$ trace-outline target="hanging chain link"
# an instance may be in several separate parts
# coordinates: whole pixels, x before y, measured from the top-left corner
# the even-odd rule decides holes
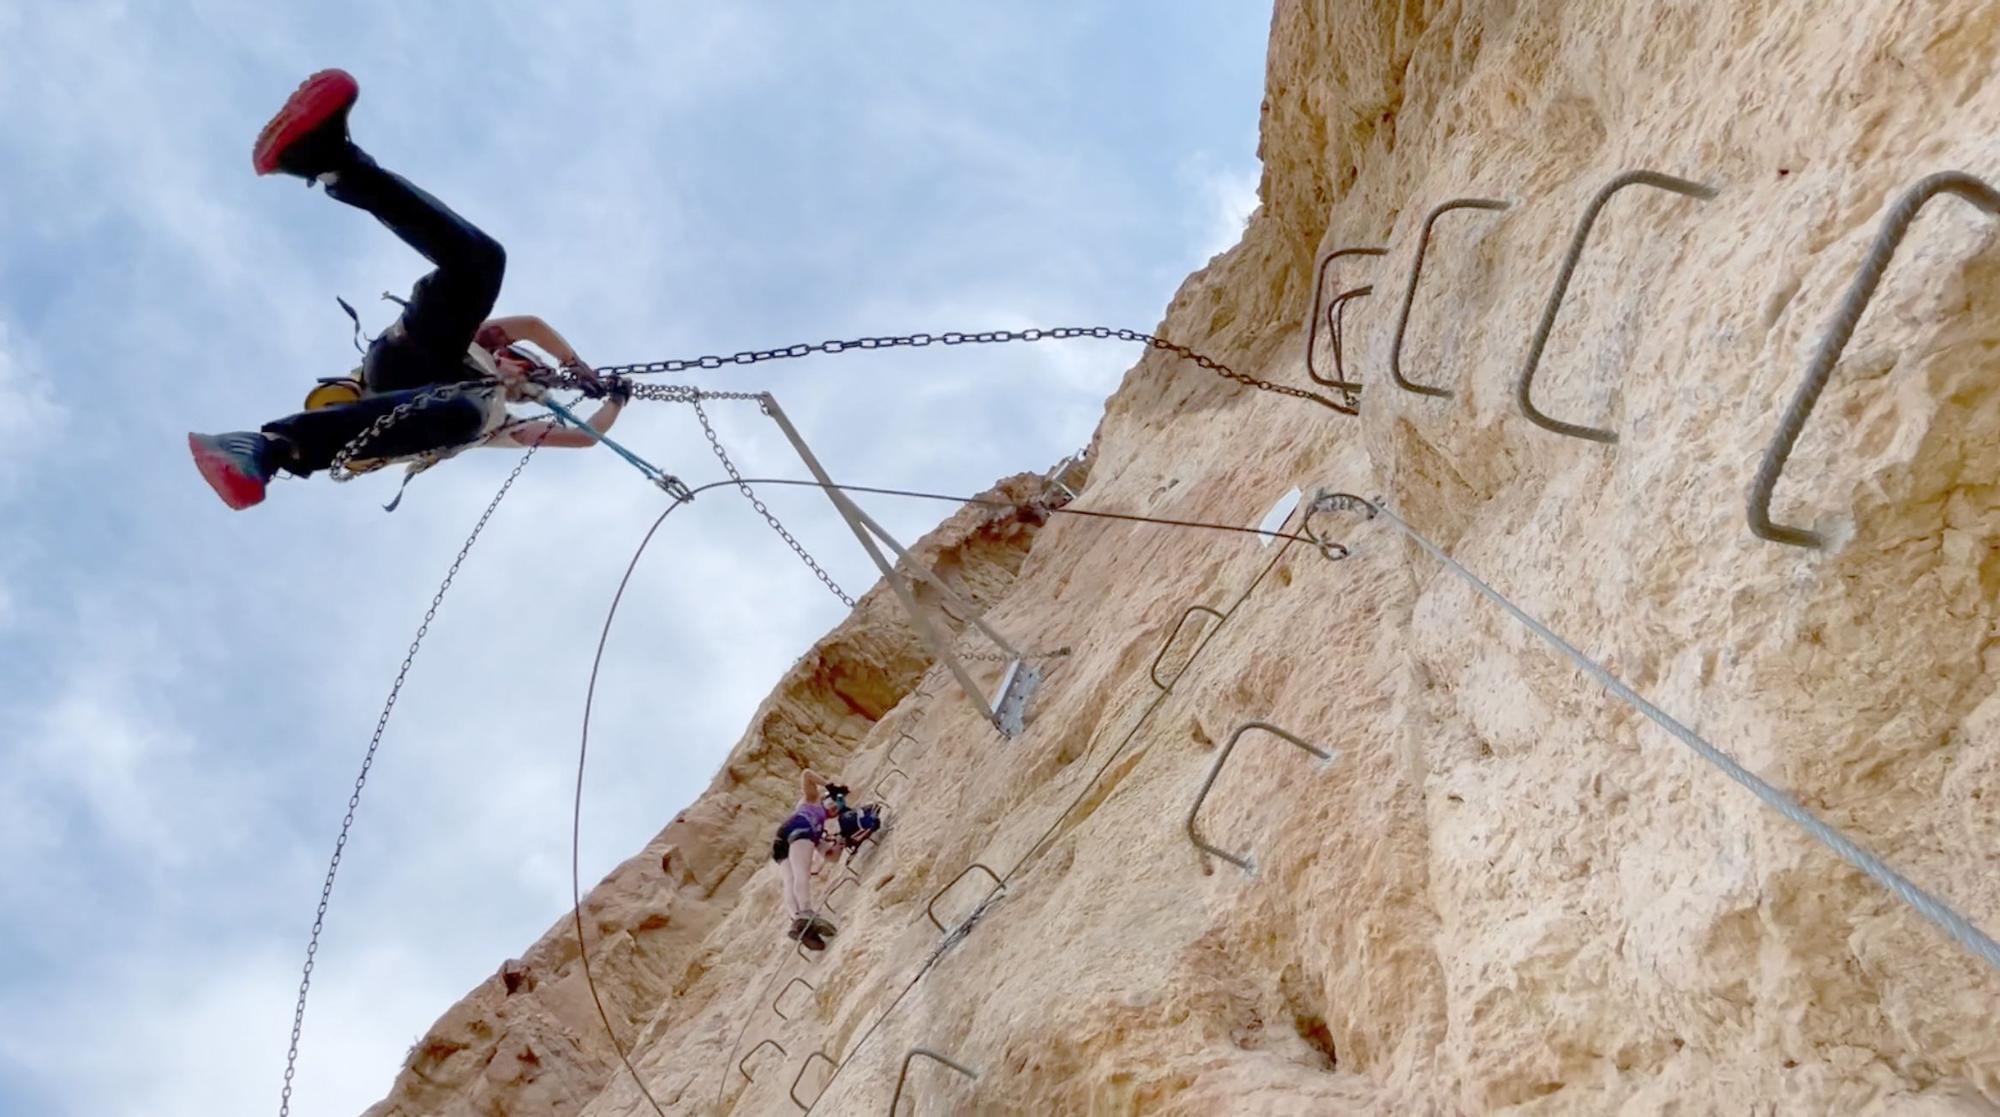
[[[599,375],[636,375],[719,369],[730,365],[745,366],[771,360],[801,358],[815,354],[835,354],[853,350],[869,350],[904,347],[925,347],[935,343],[947,346],[1087,338],[1141,342],[1152,348],[1170,352],[1203,368],[1250,388],[1314,402],[1344,414],[1358,415],[1357,402],[1351,391],[1340,402],[1308,390],[1274,383],[1240,373],[1224,364],[1177,343],[1138,331],[1100,327],[1038,328],[973,332],[924,333],[827,341],[816,344],[802,343],[775,349],[742,351],[729,356],[709,355],[598,368]]]
[[[1317,403],[1343,414],[1358,415],[1358,400],[1351,391],[1344,391],[1340,401],[1303,389],[1252,377],[1181,344],[1138,331],[1098,326],[910,334],[805,343],[774,349],[741,351],[727,357],[715,355],[601,367],[594,371],[599,378],[714,369],[857,350],[1018,342],[1087,338],[1136,342],[1170,353],[1249,388]],[[492,386],[491,381],[468,381],[434,386],[382,416],[337,453],[328,472],[335,481],[347,481],[358,475],[347,468],[359,451],[410,414],[439,401],[454,398],[470,388]],[[755,400],[759,393],[714,391],[681,385],[634,385],[631,398],[660,402],[697,402],[702,399]],[[583,388],[585,383],[565,371],[537,379],[550,388]]]
[[[1016,657],[1004,652],[953,652],[956,658],[967,661],[996,662],[1012,662]],[[1065,657],[1074,653],[1070,647],[1065,646],[1054,649],[1024,652],[1018,657],[1024,661]]]
[[[539,448],[539,440],[522,455],[470,531],[435,592],[394,679],[368,745],[344,815],[323,884],[307,948],[284,1071],[279,1117],[288,1117],[306,1007],[317,952],[336,877],[355,818],[363,790],[397,701],[422,643],[448,591],[467,556],[495,511]],[[422,406],[412,401],[411,411]]]
[[[329,477],[338,482],[349,481],[360,475],[349,468],[351,462],[392,427],[410,415],[435,403],[455,398],[470,391],[501,388],[499,382],[488,379],[466,381],[433,386],[381,416],[347,443],[335,456],[329,468]],[[692,403],[702,399],[753,400],[760,398],[759,393],[709,390],[685,385],[648,385],[631,385],[631,398],[651,401]],[[583,390],[591,387],[572,373],[554,372],[534,378],[533,383],[547,390]],[[611,372],[599,372],[600,377],[616,376]]]
[[[683,385],[662,385],[638,384],[630,386],[631,396],[635,399],[659,402],[696,403],[701,400],[730,400],[757,401],[762,399],[762,392],[718,391]]]
[[[428,407],[432,403],[454,398],[469,388],[481,385],[477,380],[437,385],[427,389],[381,416],[337,452],[329,468],[329,475],[334,481],[343,482],[351,480],[360,475],[347,468],[350,462],[362,448],[375,441],[385,432],[410,414]]]
[[[842,589],[828,573],[768,508],[745,481],[721,445],[717,434],[700,402],[701,398],[736,398],[761,399],[760,394],[750,393],[719,394],[697,392],[685,400],[693,407],[709,444],[731,480],[744,497],[817,578],[850,610],[856,607],[856,601]]]

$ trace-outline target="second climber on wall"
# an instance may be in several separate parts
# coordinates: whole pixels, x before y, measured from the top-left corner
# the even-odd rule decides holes
[[[801,797],[790,815],[777,829],[772,848],[773,860],[780,863],[784,877],[784,899],[791,918],[789,936],[815,951],[826,949],[825,937],[837,934],[837,927],[817,914],[812,903],[812,879],[819,860],[837,861],[845,844],[827,833],[827,823],[847,790],[807,767],[800,773]]]

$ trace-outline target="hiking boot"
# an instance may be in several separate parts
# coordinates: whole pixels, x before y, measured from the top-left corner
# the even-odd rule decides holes
[[[823,918],[816,915],[808,916],[810,930],[823,938],[829,938],[837,936],[838,930],[836,926]]]
[[[809,926],[800,937],[799,941],[808,949],[817,952],[822,952],[827,948],[827,944],[823,937]]]
[[[188,444],[195,463],[202,476],[228,507],[239,510],[258,504],[264,499],[267,483],[274,472],[278,448],[270,437],[254,432],[234,432],[220,435],[188,434]]]
[[[809,917],[801,915],[794,918],[788,933],[789,938],[797,940],[810,928],[811,924]]]
[[[348,72],[330,68],[308,76],[261,132],[253,148],[253,167],[260,176],[280,172],[310,180],[345,167],[356,153],[348,137],[347,116],[358,97],[358,83]]]

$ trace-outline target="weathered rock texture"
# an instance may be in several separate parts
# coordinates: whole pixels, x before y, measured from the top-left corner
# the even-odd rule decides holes
[[[1355,549],[1345,562],[1227,534],[966,510],[922,548],[1009,630],[1038,646],[1065,645],[1022,738],[1001,742],[940,679],[919,696],[922,650],[880,589],[782,682],[709,792],[588,897],[591,959],[611,1017],[653,1094],[670,1114],[780,1114],[810,1051],[841,1063],[814,1114],[882,1113],[905,1051],[924,1044],[980,1069],[976,1084],[921,1061],[910,1073],[917,1113],[2000,1113],[2000,977],[1626,708],[1382,524],[1316,517]],[[1275,382],[1300,385],[1313,264],[1336,246],[1386,245],[1388,256],[1342,268],[1338,285],[1376,284],[1347,317],[1346,364],[1367,383],[1360,420],[1237,386],[1151,352],[1109,401],[1080,506],[1249,525],[1293,484],[1383,495],[1421,530],[1661,703],[1988,928],[2000,928],[2000,656],[1993,643],[2000,578],[2000,263],[1991,220],[1948,198],[1926,210],[1865,317],[1778,493],[1777,516],[1836,528],[1840,543],[1819,553],[1758,541],[1744,528],[1743,495],[1774,421],[1890,199],[1934,169],[2000,174],[2000,15],[1976,0],[1667,2],[1284,0],[1272,25],[1261,208],[1240,245],[1186,282],[1159,332]],[[650,1113],[595,1019],[568,919],[439,1021],[376,1115]],[[859,883],[833,897],[843,934],[812,964],[780,937],[779,882],[764,851],[804,760],[870,789],[904,731],[885,787],[900,824]],[[1535,429],[1513,406],[1512,382],[1580,209],[1607,178],[1641,166],[1719,186],[1709,203],[1633,187],[1605,209],[1544,356],[1536,395],[1547,411],[1621,432],[1610,448]],[[1264,719],[1340,751],[1329,768],[1267,734],[1246,736],[1202,814],[1212,840],[1257,854],[1255,877],[1197,855],[1180,822],[1220,744],[1246,719]],[[1400,359],[1404,374],[1457,395],[1421,398],[1388,383],[1396,309],[1425,212],[1459,195],[1513,199],[1508,213],[1451,213],[1438,224]],[[1009,877],[1008,888],[949,949],[923,913],[932,895],[975,861]],[[947,926],[974,910],[989,887],[976,870],[938,903]],[[1147,672],[1185,606],[1209,604],[1166,654],[1164,695]],[[798,1089],[810,1099],[828,1076],[816,1059]]]

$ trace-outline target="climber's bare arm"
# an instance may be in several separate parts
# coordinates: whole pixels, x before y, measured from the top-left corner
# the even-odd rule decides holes
[[[807,803],[819,803],[828,782],[825,778],[810,768],[806,768],[801,773],[801,791],[802,797]]]
[[[537,446],[555,448],[585,448],[595,445],[598,440],[592,433],[567,427],[552,420],[537,420],[512,427],[488,444],[501,447],[512,446],[522,447]],[[607,399],[587,421],[592,431],[600,434],[610,430],[623,407],[622,401],[614,397]]]
[[[504,342],[524,341],[536,345],[565,365],[582,363],[580,358],[572,346],[552,327],[537,315],[519,315],[489,319],[482,328],[497,331]]]
[[[483,328],[497,331],[506,342],[524,341],[539,347],[557,360],[560,366],[570,371],[585,383],[596,386],[597,378],[593,370],[584,362],[566,339],[543,319],[531,314],[490,319]]]

